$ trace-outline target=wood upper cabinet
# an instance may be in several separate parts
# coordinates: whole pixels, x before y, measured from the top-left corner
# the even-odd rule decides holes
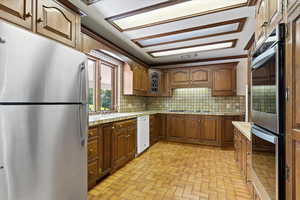
[[[133,62],[131,63],[125,63],[124,66],[123,77],[123,81],[124,95],[126,95],[147,96],[149,88],[150,81],[149,80],[148,73],[148,69],[138,64],[138,63]]]
[[[268,0],[268,21],[267,32],[270,33],[271,33],[274,29],[280,22],[283,18],[283,0]]]
[[[173,69],[175,70],[171,70],[170,75],[171,73],[171,87],[176,88],[181,87],[185,87],[189,86],[190,82],[190,70],[188,69]]]
[[[256,25],[255,36],[256,46],[259,46],[263,41],[266,37],[266,28],[268,25],[268,12],[267,8],[268,0],[259,0],[257,5],[256,6]],[[272,0],[274,1],[276,0]]]
[[[59,41],[72,47],[76,47],[76,43],[80,36],[80,17],[78,14],[63,6],[59,3],[53,0],[37,0],[37,22],[36,29],[37,33],[38,33],[53,39]]]
[[[213,78],[212,95],[215,96],[235,96],[236,94],[236,65],[225,65],[221,67],[217,67],[213,69]]]
[[[300,60],[299,56],[300,52],[300,3],[293,7],[293,11],[289,13],[288,20],[288,36],[286,42],[286,87],[289,88],[290,92],[288,99],[286,103],[286,159],[287,176],[286,193],[286,200],[296,200],[300,199],[300,108],[299,110],[300,104]]]
[[[170,87],[170,74],[169,72],[164,70],[163,72],[162,70],[161,76],[160,89],[161,91],[160,96],[172,96],[172,89]]]
[[[199,68],[191,68],[190,73],[190,84],[195,87],[211,87],[211,75],[209,68],[197,67]]]
[[[31,30],[33,27],[33,0],[0,0],[0,18],[4,19],[8,21],[24,27]]]
[[[220,121],[219,117],[215,116],[206,116],[201,119],[201,126],[200,143],[218,146],[220,145],[220,127],[219,123]]]

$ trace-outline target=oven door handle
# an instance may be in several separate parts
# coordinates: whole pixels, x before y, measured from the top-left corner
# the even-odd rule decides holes
[[[275,46],[269,49],[257,57],[258,58],[253,59],[252,64],[252,70],[255,70],[265,64],[269,59],[275,55],[276,55],[278,47],[277,46],[276,44]]]
[[[252,128],[252,131],[251,132],[258,137],[269,142],[274,143],[272,144],[277,144],[278,142],[278,137],[269,133],[265,132],[267,131],[259,130]]]

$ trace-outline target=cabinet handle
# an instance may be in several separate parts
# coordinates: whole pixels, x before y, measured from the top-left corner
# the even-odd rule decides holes
[[[33,17],[31,16],[33,15],[29,12],[27,12],[25,16],[25,18]]]
[[[43,19],[42,18],[38,18],[37,21],[37,23],[39,23],[43,22]]]
[[[115,127],[112,127],[112,129],[115,129]]]
[[[99,174],[102,174],[102,168],[99,168]]]
[[[247,152],[247,155],[251,155],[251,153],[249,152]]]

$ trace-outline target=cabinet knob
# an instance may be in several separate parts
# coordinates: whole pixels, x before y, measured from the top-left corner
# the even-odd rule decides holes
[[[32,17],[32,14],[29,12],[27,12],[25,16],[27,18]]]
[[[42,18],[38,18],[37,21],[37,23],[39,23],[43,22],[43,19]]]
[[[115,127],[112,127],[112,129],[115,129]]]
[[[268,25],[269,23],[268,22],[264,22],[261,26],[262,27],[264,27]]]

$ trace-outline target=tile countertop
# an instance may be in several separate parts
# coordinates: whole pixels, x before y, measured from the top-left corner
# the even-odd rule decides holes
[[[251,141],[251,128],[252,124],[248,122],[242,122],[234,121],[232,122],[235,127],[246,137]]]
[[[244,115],[244,113],[221,112],[180,112],[160,111],[142,111],[140,112],[120,113],[105,114],[91,115],[89,117],[89,126],[93,126],[106,123],[118,121],[135,118],[141,116],[145,115],[158,114],[182,114],[201,115],[209,115],[228,116],[237,116]]]

